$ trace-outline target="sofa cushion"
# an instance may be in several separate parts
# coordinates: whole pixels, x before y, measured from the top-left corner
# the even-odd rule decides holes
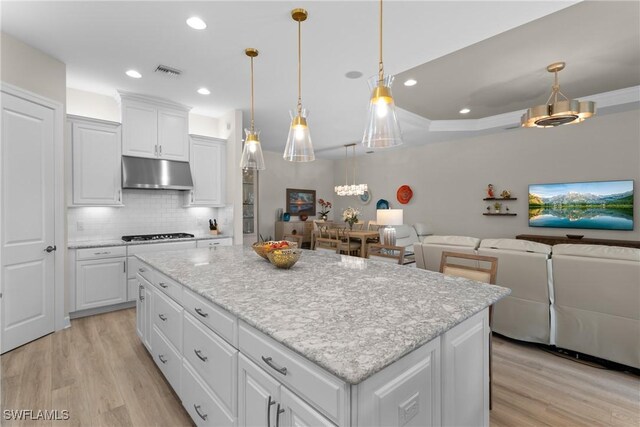
[[[480,243],[480,248],[491,249],[513,250],[514,251],[528,252],[546,254],[551,254],[553,248],[549,245],[524,240],[510,239],[483,239]]]
[[[426,244],[447,245],[454,246],[460,246],[464,247],[477,248],[480,242],[480,239],[472,237],[462,236],[445,236],[431,235],[433,236],[428,236],[423,239],[423,243]]]
[[[640,249],[622,247],[598,245],[576,244],[561,244],[553,246],[553,255],[562,255],[597,258],[611,259],[631,261],[640,262]]]
[[[415,223],[413,226],[418,236],[425,236],[432,235],[433,233],[432,229],[429,225],[422,223]]]

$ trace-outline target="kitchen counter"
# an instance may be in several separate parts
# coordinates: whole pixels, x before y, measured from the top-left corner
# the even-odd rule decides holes
[[[290,270],[277,269],[246,247],[234,246],[216,248],[161,252],[136,255],[139,259],[210,301],[216,304],[280,343],[350,384],[358,384],[418,348],[509,294],[509,289],[458,278],[446,277],[438,273],[381,262],[304,250],[299,262]]]
[[[206,235],[197,235],[194,237],[190,238],[170,239],[156,240],[136,241],[126,242],[120,239],[102,240],[73,241],[69,241],[67,245],[67,249],[74,249],[97,248],[102,247],[125,246],[141,245],[176,242],[187,241],[208,240],[226,238],[232,238],[232,235],[224,234],[220,234],[216,236],[208,234]]]

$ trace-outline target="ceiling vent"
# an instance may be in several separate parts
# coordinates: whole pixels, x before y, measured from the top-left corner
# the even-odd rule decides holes
[[[178,70],[178,69],[163,65],[158,65],[156,69],[155,68],[155,72],[162,73],[170,77],[177,77],[181,75],[182,71]]]

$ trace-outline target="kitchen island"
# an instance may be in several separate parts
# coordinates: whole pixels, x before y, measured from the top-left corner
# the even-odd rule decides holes
[[[247,248],[235,246],[136,255],[143,262],[139,269],[138,333],[197,425],[268,425],[278,427],[292,425],[488,425],[488,306],[510,293],[508,289],[426,271],[352,257],[304,251],[298,263],[290,270],[279,270]]]

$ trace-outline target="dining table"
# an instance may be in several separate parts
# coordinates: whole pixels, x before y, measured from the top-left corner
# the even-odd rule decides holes
[[[350,239],[354,239],[360,241],[361,245],[360,257],[366,258],[367,254],[367,239],[373,239],[379,237],[379,231],[375,230],[346,230],[347,235]],[[328,228],[327,230],[330,234],[335,235],[338,233],[338,228]]]

